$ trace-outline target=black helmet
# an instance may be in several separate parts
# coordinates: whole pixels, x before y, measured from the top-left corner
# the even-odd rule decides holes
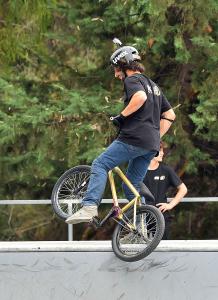
[[[110,62],[113,66],[121,66],[125,64],[128,64],[133,61],[137,61],[141,60],[141,57],[140,57],[138,52],[137,49],[131,46],[123,46],[118,49],[111,55]],[[122,44],[119,40],[115,38],[113,41],[115,44],[121,46]]]

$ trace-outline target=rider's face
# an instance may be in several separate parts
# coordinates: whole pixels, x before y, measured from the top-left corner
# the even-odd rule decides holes
[[[125,78],[125,76],[123,72],[118,68],[114,67],[114,74],[115,78],[117,78],[123,81]]]

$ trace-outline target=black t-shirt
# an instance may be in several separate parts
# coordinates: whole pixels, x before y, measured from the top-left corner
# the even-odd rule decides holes
[[[155,170],[148,170],[146,175],[143,181],[153,195],[155,199],[155,204],[163,202],[167,202],[167,198],[166,194],[167,192],[170,187],[178,187],[182,182],[181,180],[172,168],[162,163],[160,163],[158,168]]]
[[[149,78],[142,74],[135,74],[125,78],[124,83],[124,106],[126,107],[129,103],[132,97],[136,92],[140,91],[144,91],[147,95],[147,99],[145,102],[137,111],[130,115],[125,119],[118,137],[118,141],[119,140],[125,143],[143,148],[147,150],[154,150],[159,151],[160,143],[160,122],[161,114],[171,108],[171,106],[157,85]]]

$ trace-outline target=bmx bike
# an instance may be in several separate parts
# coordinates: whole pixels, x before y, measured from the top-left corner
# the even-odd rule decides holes
[[[150,254],[157,247],[163,236],[165,227],[165,222],[162,214],[156,206],[142,204],[142,197],[124,174],[118,166],[108,172],[108,176],[111,188],[113,202],[113,206],[101,221],[98,217],[94,217],[91,222],[97,227],[102,227],[108,219],[112,218],[118,223],[114,230],[112,240],[112,249],[117,257],[124,261],[131,262],[142,259]],[[72,213],[74,213],[81,208],[81,202],[87,190],[89,180],[91,172],[91,167],[86,165],[80,165],[67,170],[57,181],[53,189],[51,198],[53,210],[61,219],[65,220],[71,215],[69,212],[69,204],[72,209]],[[118,175],[133,193],[135,197],[121,208],[119,205],[113,173]],[[146,191],[143,195],[146,201]]]

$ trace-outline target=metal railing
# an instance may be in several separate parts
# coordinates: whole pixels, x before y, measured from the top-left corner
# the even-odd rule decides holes
[[[51,205],[51,200],[47,199],[48,200],[0,200],[0,205]],[[218,202],[218,197],[185,197],[187,198],[183,198],[181,202],[197,203],[210,202]],[[68,224],[68,241],[73,241],[73,226],[72,224]],[[101,203],[105,204],[109,204],[113,203],[112,199],[102,199],[102,201]],[[72,202],[69,201],[68,206],[68,211],[71,212],[72,212]],[[123,199],[119,199],[119,203],[127,203],[128,201],[129,200]],[[168,198],[167,201],[170,202],[170,200],[173,198]]]

